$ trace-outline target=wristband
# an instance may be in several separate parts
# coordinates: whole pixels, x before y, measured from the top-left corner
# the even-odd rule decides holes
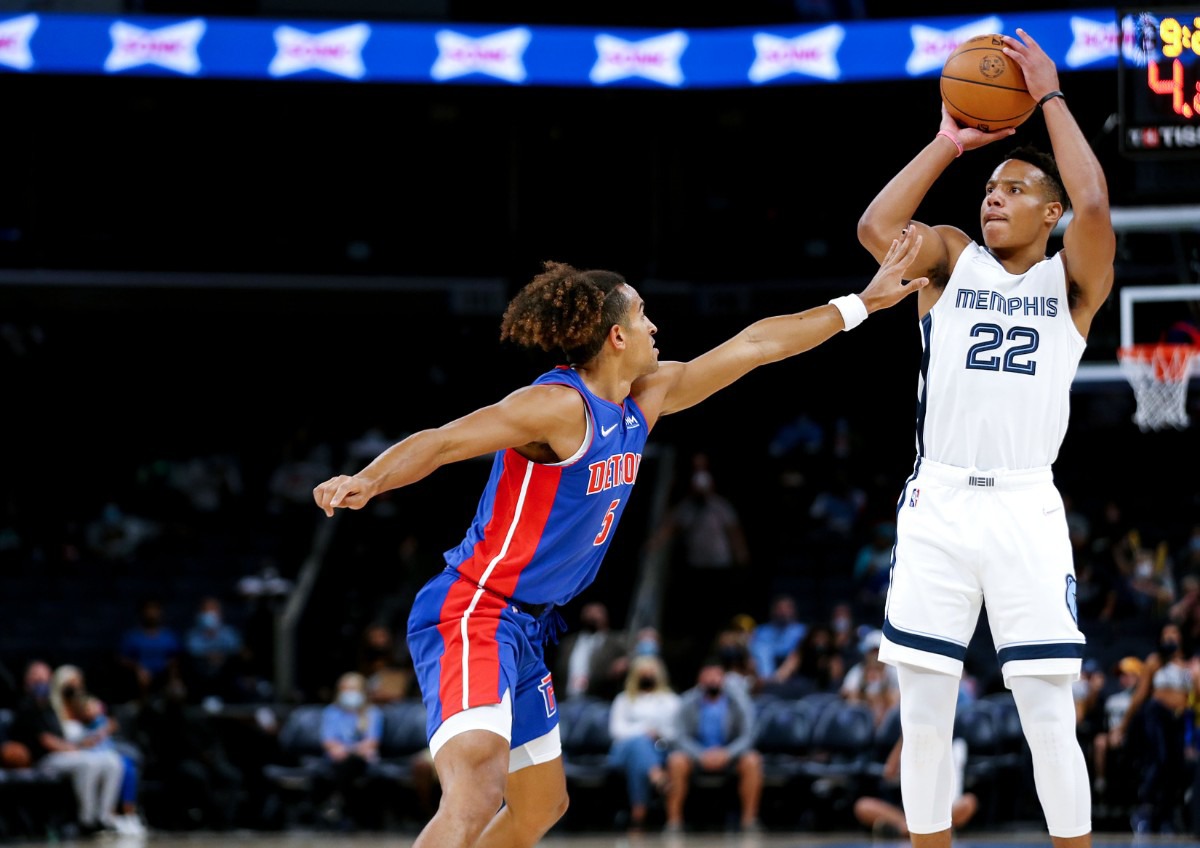
[[[1037,104],[1038,108],[1042,108],[1049,100],[1056,98],[1066,98],[1063,92],[1059,90],[1052,90],[1042,97]]]
[[[829,303],[836,307],[841,315],[844,323],[843,331],[849,331],[863,322],[867,317],[868,313],[864,303],[858,295],[852,294],[831,299]]]
[[[937,136],[942,136],[947,138],[954,144],[957,149],[956,158],[960,157],[964,151],[963,145],[959,141],[953,134],[946,130],[943,129],[938,131]]]

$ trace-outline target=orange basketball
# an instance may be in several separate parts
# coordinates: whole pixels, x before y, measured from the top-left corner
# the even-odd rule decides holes
[[[1028,92],[1021,67],[1002,52],[1003,43],[999,34],[987,34],[973,37],[960,44],[948,57],[942,69],[940,83],[941,97],[950,115],[963,126],[990,132],[1021,125],[1033,113],[1036,103]]]

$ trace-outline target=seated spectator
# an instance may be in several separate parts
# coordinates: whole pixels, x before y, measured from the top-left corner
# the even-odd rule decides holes
[[[376,623],[368,626],[363,633],[360,655],[359,669],[366,681],[366,690],[369,701],[374,704],[385,704],[403,700],[411,695],[414,676],[410,661],[402,663],[398,657],[399,652],[395,645],[392,631],[384,624]]]
[[[119,749],[113,738],[119,730],[116,720],[108,715],[105,705],[96,697],[88,694],[82,671],[75,666],[65,665],[57,668],[52,675],[52,703],[55,690],[61,693],[59,716],[65,739],[79,747],[96,751],[113,751],[120,757],[123,765],[123,774],[119,802],[120,812],[115,815],[113,821],[119,835],[141,837],[146,835],[146,828],[139,815],[137,805],[139,778],[139,765],[133,751]]]
[[[52,685],[52,673],[48,664],[37,659],[28,665],[25,676],[25,696],[17,710],[10,736],[28,749],[32,764],[50,773],[68,774],[75,790],[78,824],[88,835],[104,830],[118,832],[114,814],[120,793],[123,776],[122,759],[112,750],[95,750],[87,744],[71,742],[66,738],[60,716],[64,701],[73,700],[78,694],[73,688],[62,686],[56,689]]]
[[[736,776],[740,806],[740,823],[744,831],[760,831],[758,816],[763,786],[763,762],[761,754],[753,748],[755,721],[753,703],[741,685],[729,682],[720,658],[713,657],[704,661],[698,673],[696,684],[681,695],[673,746],[667,760],[666,832],[675,833],[683,831],[685,803],[692,774],[697,769],[710,773],[727,773]]]
[[[749,645],[753,627],[738,623],[739,618],[749,619],[749,616],[735,616],[733,623],[718,632],[713,645],[713,649],[726,671],[727,680],[740,684],[749,695],[757,694],[760,688],[760,679]]]
[[[609,714],[610,718],[609,732],[612,739],[609,761],[613,767],[621,769],[625,777],[630,806],[630,831],[640,831],[644,827],[652,789],[664,793],[667,784],[666,751],[676,727],[680,697],[670,688],[666,667],[657,655],[640,655],[633,659],[624,690],[615,697]]]
[[[898,674],[895,667],[881,662],[878,656],[883,633],[879,630],[871,630],[864,636],[860,648],[863,659],[848,670],[839,689],[846,702],[866,704],[873,713],[876,727],[880,726],[887,713],[899,703],[899,693]]]
[[[764,688],[764,692],[789,697],[799,697],[812,692],[838,692],[845,672],[844,661],[835,646],[833,630],[827,624],[819,623],[810,627],[805,636],[781,664],[769,682]]]
[[[124,632],[119,647],[119,662],[132,673],[136,682],[136,697],[140,701],[160,690],[170,676],[178,674],[182,643],[174,630],[163,624],[163,612],[161,602],[156,598],[146,598],[138,606],[138,624]]]
[[[369,780],[367,774],[369,765],[378,760],[383,726],[383,715],[379,706],[367,702],[365,677],[356,672],[348,672],[339,677],[335,699],[323,708],[320,734],[325,756],[320,773],[317,790],[318,802],[329,806],[325,814],[330,823],[342,828],[365,824],[376,825],[377,805],[371,804]]]
[[[188,688],[196,699],[216,698],[220,700],[237,700],[238,684],[244,664],[242,636],[236,628],[224,622],[221,600],[210,595],[200,602],[195,624],[186,635],[185,647],[188,660]]]
[[[1127,776],[1135,771],[1136,761],[1124,756],[1125,752],[1118,748],[1111,756],[1109,734],[1120,725],[1129,709],[1143,669],[1143,661],[1135,656],[1128,656],[1121,659],[1116,666],[1118,689],[1103,698],[1104,723],[1102,731],[1093,737],[1091,753],[1093,788],[1098,801],[1125,795],[1131,796],[1132,792],[1118,792],[1110,797],[1108,776],[1111,764],[1117,767],[1112,772],[1123,779],[1119,780],[1120,788],[1126,788],[1128,784]],[[1134,747],[1140,748],[1140,739]]]
[[[763,678],[771,677],[778,666],[799,643],[807,631],[807,626],[798,619],[796,604],[794,598],[787,594],[778,594],[771,599],[768,620],[755,626],[750,639],[749,649],[753,657],[757,674]]]
[[[899,782],[902,741],[900,737],[892,748],[885,763],[880,784],[880,797],[864,796],[857,799],[853,808],[856,819],[879,838],[895,838],[908,837],[909,833],[903,808]],[[954,759],[951,822],[953,828],[962,828],[972,819],[978,809],[978,798],[972,793],[964,791],[964,772],[968,753],[966,741],[956,737],[952,743],[952,754]]]

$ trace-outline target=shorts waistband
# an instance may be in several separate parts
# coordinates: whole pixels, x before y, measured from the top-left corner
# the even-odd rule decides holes
[[[466,577],[454,568],[447,566],[445,571],[464,581],[472,584],[484,591],[503,600],[508,604],[529,615],[536,619],[540,618],[555,605],[551,603],[533,604],[520,601],[505,595]]]
[[[938,463],[927,459],[920,459],[918,465],[915,479],[919,481],[928,481],[958,488],[993,490],[1015,490],[1038,487],[1054,481],[1051,467],[1042,467],[1015,470],[1011,469],[995,469],[985,470],[965,468]]]

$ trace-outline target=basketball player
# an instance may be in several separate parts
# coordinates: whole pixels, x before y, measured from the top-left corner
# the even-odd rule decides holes
[[[960,154],[1014,134],[1012,129],[989,133],[959,126],[944,110],[938,134],[875,196],[858,223],[859,242],[882,261],[895,234],[914,228],[925,237],[912,269],[932,280],[916,299],[924,351],[918,388],[915,467],[901,494],[880,658],[898,668],[902,722],[901,790],[912,844],[918,848],[950,845],[952,789],[952,730],[963,660],[984,600],[1005,683],[1014,694],[1033,759],[1036,790],[1056,848],[1091,845],[1091,799],[1084,759],[1076,738],[1072,683],[1079,675],[1085,639],[1077,625],[1073,565],[1064,508],[1050,472],[1068,425],[1069,392],[1093,317],[1108,296],[1113,282],[1115,245],[1104,172],[1058,89],[1057,67],[1032,37],[1019,28],[1020,39],[1004,37],[1004,53],[1021,66],[1031,95],[1040,102],[1054,156],[1022,147],[998,165],[985,185],[980,211],[983,245],[952,225],[931,226],[911,220],[928,191]],[[1049,235],[1073,201],[1074,215],[1063,235],[1063,250],[1047,257]]]
[[[566,362],[499,401],[435,429],[419,432],[386,449],[355,476],[336,476],[314,488],[314,499],[328,516],[337,508],[362,509],[374,495],[417,482],[444,464],[495,453],[493,467],[474,520],[461,544],[445,553],[446,569],[428,581],[415,598],[408,622],[408,640],[428,716],[428,737],[442,791],[440,808],[415,841],[417,848],[531,846],[565,813],[567,797],[552,679],[543,657],[543,642],[556,637],[563,621],[554,608],[567,603],[592,582],[630,496],[648,434],[660,417],[689,408],[761,365],[801,353],[856,325],[871,311],[891,306],[926,284],[924,277],[903,285],[901,279],[922,241],[907,233],[893,241],[878,272],[860,295],[849,295],[797,314],[765,318],[690,362],[659,362],[654,340],[656,330],[637,291],[618,274],[550,262],[509,304],[501,324],[501,337],[528,347],[562,351]]]

